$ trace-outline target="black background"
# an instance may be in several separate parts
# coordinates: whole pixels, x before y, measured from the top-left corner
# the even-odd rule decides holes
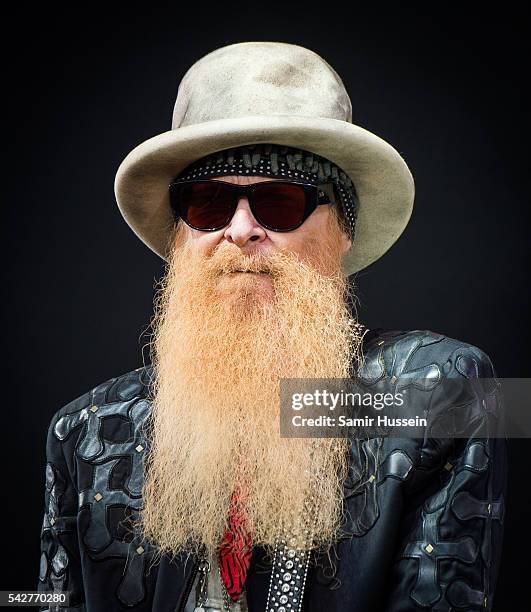
[[[3,419],[2,589],[36,589],[44,490],[45,436],[50,417],[60,407],[98,383],[142,365],[141,336],[150,320],[154,284],[164,265],[125,225],[114,201],[113,182],[116,169],[129,150],[142,141],[169,128],[178,83],[191,63],[218,46],[250,40],[274,40],[304,45],[321,54],[342,76],[353,102],[356,122],[391,142],[406,159],[416,180],[416,205],[410,225],[389,253],[357,276],[360,319],[371,328],[430,329],[477,345],[490,355],[501,377],[529,377],[528,278],[527,271],[529,198],[527,101],[523,93],[528,76],[527,21],[506,4],[497,12],[450,10],[375,9],[326,3],[212,7],[193,2],[181,9],[121,7],[120,11],[92,3],[73,9],[30,9],[21,5],[4,26],[4,35],[15,35],[3,57],[4,97],[9,104],[4,116],[4,154],[9,160],[3,183],[5,293]],[[510,441],[510,475],[506,533],[495,610],[524,609],[527,595],[528,532],[529,440]]]

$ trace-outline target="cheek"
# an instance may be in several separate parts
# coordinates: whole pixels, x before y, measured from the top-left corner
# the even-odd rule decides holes
[[[321,206],[311,215],[307,221],[300,229],[304,231],[301,236],[302,249],[309,255],[316,254],[322,249],[327,237],[330,233],[330,224],[331,222],[329,208],[326,206]]]
[[[312,255],[319,249],[322,242],[323,232],[326,230],[325,219],[312,215],[302,226],[293,232],[273,234],[269,233],[270,239],[276,247],[292,252],[300,256],[304,260],[312,259]]]
[[[223,237],[224,230],[220,230],[215,232],[203,232],[190,228],[188,228],[189,233],[188,238],[194,247],[198,251],[205,254],[211,252],[219,243]]]
[[[280,232],[276,233],[268,231],[268,236],[275,249],[286,251],[288,251],[299,254],[303,254],[305,247],[305,234],[300,229],[293,232],[284,233]]]
[[[326,234],[330,231],[329,224],[329,211],[324,207],[320,208],[311,215],[303,225],[293,232],[285,233],[268,233],[269,237],[276,248],[291,252],[299,256],[301,260],[309,263],[326,273],[330,271],[334,272],[339,264],[337,264],[333,256],[329,251],[335,252],[335,245],[327,243],[326,238]]]

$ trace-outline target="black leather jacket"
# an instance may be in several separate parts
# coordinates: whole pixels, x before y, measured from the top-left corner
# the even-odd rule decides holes
[[[304,612],[450,610],[491,610],[502,544],[506,459],[506,440],[471,436],[467,439],[372,438],[363,445],[364,458],[377,476],[353,494],[345,482],[345,501],[349,518],[331,560],[317,557],[309,570],[303,602]],[[149,412],[149,366],[106,381],[59,410],[53,417],[48,431],[44,520],[41,539],[39,591],[63,590],[71,593],[69,610],[103,612],[122,610],[172,612],[183,610],[198,567],[191,562],[163,557],[158,564],[150,564],[152,552],[149,543],[136,541],[126,524],[141,506],[143,459],[148,443],[140,429]],[[371,331],[364,336],[365,372],[382,379],[413,373],[421,376],[436,372],[443,378],[495,376],[490,359],[478,348],[430,331]],[[271,571],[263,560],[263,550],[255,548],[246,585],[249,612],[264,612]],[[497,410],[497,396],[477,399],[481,409]]]

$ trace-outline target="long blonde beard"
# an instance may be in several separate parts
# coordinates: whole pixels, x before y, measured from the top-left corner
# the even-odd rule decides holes
[[[153,343],[154,387],[149,426],[152,437],[143,492],[144,505],[139,522],[143,533],[161,553],[215,551],[223,538],[232,491],[242,492],[243,513],[254,544],[271,550],[277,539],[287,533],[299,534],[306,525],[310,495],[312,499],[313,548],[330,545],[342,520],[342,484],[346,474],[348,443],[343,439],[299,439],[279,437],[279,381],[283,378],[349,377],[357,346],[353,343],[351,314],[345,304],[346,280],[341,273],[337,223],[332,220],[328,240],[313,251],[306,261],[289,253],[277,252],[270,256],[243,256],[236,245],[225,243],[208,255],[198,254],[184,236],[184,228],[177,231],[173,254],[156,303]],[[228,274],[235,269],[266,270],[272,280],[273,296],[264,293],[262,280],[253,274]]]

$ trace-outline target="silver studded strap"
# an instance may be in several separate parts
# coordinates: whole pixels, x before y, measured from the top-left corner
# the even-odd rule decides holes
[[[285,540],[280,540],[276,545],[274,555],[272,573],[270,582],[266,607],[266,612],[300,612],[301,608],[311,552],[302,550],[298,548],[291,548]]]
[[[311,554],[317,516],[317,509],[315,497],[311,493],[306,501],[301,529],[298,534],[285,534],[280,536],[275,545],[270,583],[265,612],[301,612],[302,603]]]

